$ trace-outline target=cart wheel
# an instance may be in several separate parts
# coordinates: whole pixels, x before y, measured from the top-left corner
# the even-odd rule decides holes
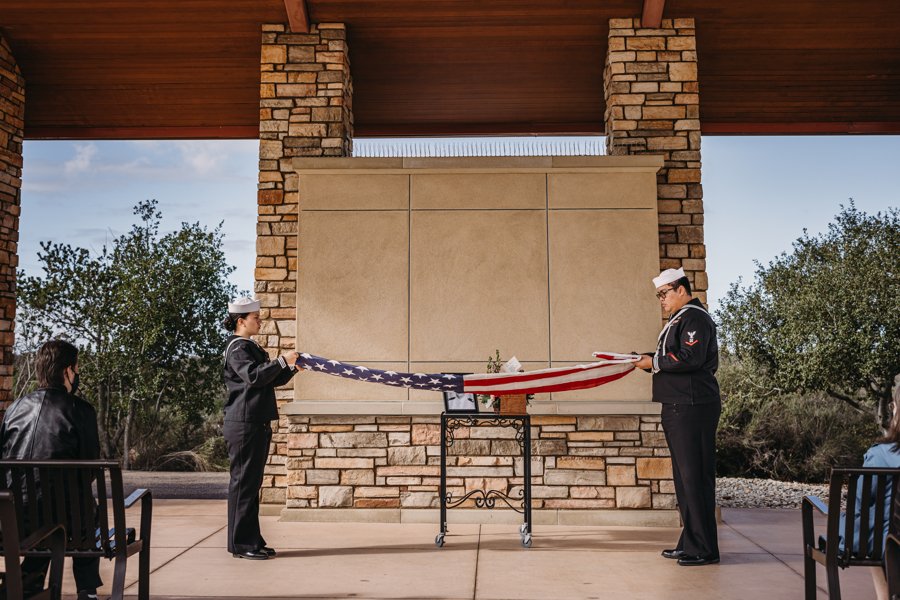
[[[435,545],[438,547],[443,547],[444,543],[444,539],[445,535],[441,533],[436,536],[435,541]]]
[[[525,534],[522,538],[521,544],[522,542],[523,547],[530,548],[532,545],[532,538],[531,534]]]

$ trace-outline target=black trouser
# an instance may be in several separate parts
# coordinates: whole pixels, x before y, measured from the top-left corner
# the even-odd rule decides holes
[[[74,577],[77,591],[92,591],[104,585],[100,576],[100,557],[72,558],[72,564]],[[42,557],[25,557],[21,564],[23,579],[23,585],[26,593],[35,593],[43,589],[51,559]],[[67,517],[66,532],[72,532],[71,513]],[[95,505],[94,514],[94,525],[97,526],[99,522],[99,512]],[[24,524],[26,531],[30,531],[31,525],[26,513]],[[39,497],[37,512],[41,513],[41,501]]]
[[[228,498],[228,551],[234,553],[255,551],[266,545],[260,531],[259,518],[259,495],[272,434],[270,423],[256,423],[225,420],[223,426],[223,432],[227,446],[231,465]]]
[[[77,591],[94,591],[103,585],[100,575],[100,557],[92,558],[72,558],[72,564],[74,577]],[[25,557],[21,565],[25,590],[35,592],[43,588],[46,575],[51,559],[40,557]]]
[[[676,497],[683,524],[683,530],[676,547],[689,555],[707,558],[719,557],[716,516],[716,481],[715,448],[716,432],[721,409],[720,402],[699,404],[664,404],[662,408],[662,423],[672,460]]]

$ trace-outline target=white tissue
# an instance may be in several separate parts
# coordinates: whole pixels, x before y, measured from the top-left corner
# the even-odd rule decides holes
[[[515,356],[514,356],[501,366],[500,371],[504,373],[514,373],[518,372],[522,370],[522,366]]]

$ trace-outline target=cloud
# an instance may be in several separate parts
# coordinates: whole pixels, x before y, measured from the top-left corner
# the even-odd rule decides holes
[[[198,175],[204,176],[217,173],[222,174],[232,148],[218,141],[182,141],[173,143],[180,153],[183,161]]]
[[[66,174],[70,175],[87,172],[91,169],[93,158],[99,153],[96,144],[91,143],[87,144],[75,144],[75,157],[65,162],[64,167]]]
[[[22,183],[22,189],[24,193],[47,194],[57,193],[68,189],[65,185],[60,182],[50,181],[37,181],[30,178],[25,178]]]
[[[209,183],[233,182],[255,187],[257,175],[258,145],[257,140],[204,140],[136,141],[115,142],[27,142],[23,186],[27,193],[35,195],[51,195],[75,191],[86,192],[107,189],[112,184],[133,186],[145,181],[154,185],[161,182],[203,185]]]
[[[143,151],[148,152],[163,160],[178,157],[169,167],[181,176],[191,178],[228,178],[241,177],[235,173],[234,164],[244,162],[255,169],[258,158],[258,142],[254,140],[203,140],[157,141],[140,140],[131,142]],[[255,178],[255,170],[247,169],[248,173],[252,172]]]

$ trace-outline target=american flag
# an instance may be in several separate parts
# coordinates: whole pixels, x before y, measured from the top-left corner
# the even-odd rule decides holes
[[[506,394],[524,394],[569,391],[596,387],[624,377],[634,369],[634,363],[639,357],[633,355],[604,352],[593,353],[599,361],[589,364],[545,369],[521,373],[472,374],[464,375],[441,373],[411,373],[381,370],[342,362],[301,352],[297,364],[299,368],[355,380],[405,388],[444,392],[471,393],[495,395]]]

